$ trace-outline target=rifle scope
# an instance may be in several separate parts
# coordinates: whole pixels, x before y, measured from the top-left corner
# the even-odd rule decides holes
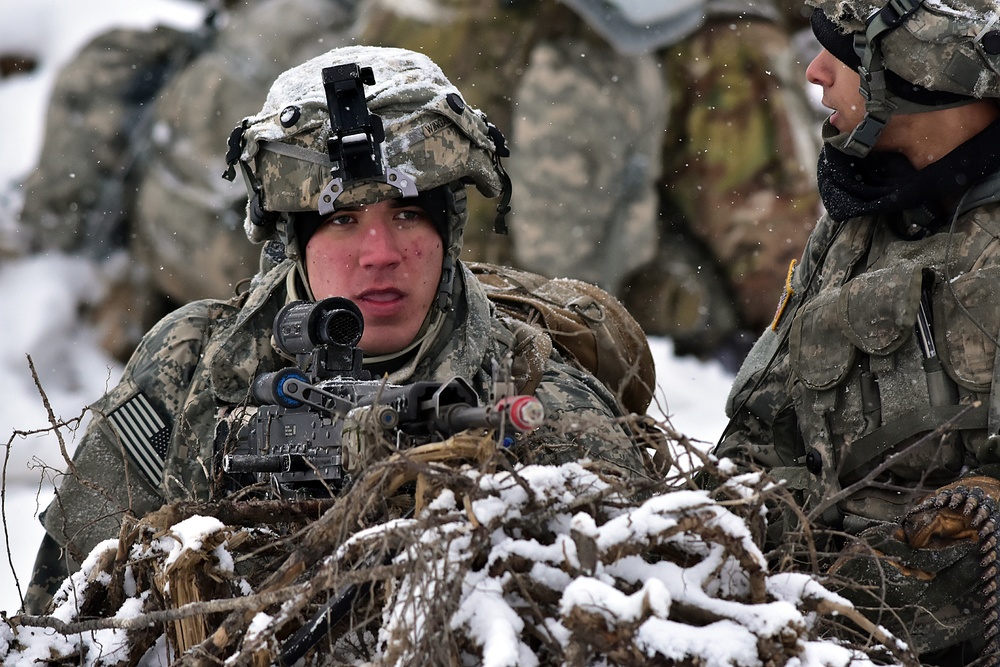
[[[274,322],[274,344],[281,351],[290,355],[301,355],[308,354],[317,347],[330,345],[351,348],[356,347],[362,336],[364,327],[362,312],[351,300],[341,297],[331,297],[317,302],[296,301],[286,305],[278,312]]]

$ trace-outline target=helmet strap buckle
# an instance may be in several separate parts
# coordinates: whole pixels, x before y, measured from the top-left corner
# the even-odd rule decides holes
[[[860,122],[853,130],[844,144],[842,151],[862,158],[867,156],[873,148],[886,124],[887,120],[876,118],[871,112],[867,112]]]

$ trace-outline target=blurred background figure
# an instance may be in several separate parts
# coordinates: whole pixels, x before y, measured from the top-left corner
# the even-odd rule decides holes
[[[242,234],[246,192],[222,179],[225,147],[217,144],[241,110],[259,105],[267,82],[290,65],[344,43],[397,46],[427,53],[464,92],[473,106],[495,110],[492,120],[510,138],[514,181],[510,237],[492,234],[496,203],[471,196],[464,259],[508,263],[549,275],[571,276],[596,282],[619,296],[651,334],[673,337],[677,352],[719,358],[731,368],[739,365],[744,349],[769,322],[791,258],[797,258],[818,212],[814,174],[819,126],[805,98],[803,68],[790,38],[801,17],[755,0],[266,0],[259,2],[208,2],[205,27],[194,32],[115,30],[98,37],[61,73],[50,104],[41,159],[28,180],[16,245],[30,252],[57,250],[107,259],[116,277],[114,288],[92,315],[111,354],[126,359],[145,330],[168,310],[194,298],[230,296],[239,282],[255,273],[257,254]]]
[[[105,262],[113,279],[107,296],[91,315],[101,333],[105,348],[120,360],[128,358],[143,333],[168,311],[193,299],[231,296],[240,280],[254,275],[259,255],[243,234],[246,199],[245,188],[220,178],[225,168],[225,145],[219,145],[243,110],[259,106],[271,81],[286,68],[347,41],[356,0],[265,0],[256,2],[206,2],[206,20],[200,30],[186,32],[163,26],[151,30],[117,29],[98,35],[59,73],[48,108],[43,146],[38,164],[25,183],[25,199],[18,228],[18,246],[28,253],[52,250],[87,255]]]
[[[564,16],[534,50],[515,99],[512,165],[518,198],[512,219],[515,262],[527,269],[577,277],[596,282],[621,297],[649,334],[671,336],[677,352],[718,357],[729,369],[739,364],[753,339],[770,323],[791,260],[798,257],[819,211],[814,172],[819,148],[818,122],[805,93],[803,62],[797,61],[790,34],[803,21],[796,12],[783,17],[767,0],[565,0]]]

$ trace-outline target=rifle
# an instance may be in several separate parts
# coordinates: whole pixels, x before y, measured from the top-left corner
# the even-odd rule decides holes
[[[252,400],[259,406],[237,433],[235,446],[222,457],[222,467],[241,487],[254,482],[268,482],[274,498],[328,497],[338,495],[383,447],[391,451],[442,440],[466,429],[491,430],[500,448],[512,445],[516,433],[536,429],[544,420],[544,410],[538,399],[531,396],[506,396],[492,405],[482,405],[470,383],[459,376],[443,382],[421,381],[399,386],[375,379],[362,367],[363,351],[358,347],[364,328],[362,311],[347,298],[333,297],[315,303],[298,301],[285,305],[274,318],[273,342],[278,351],[295,360],[296,366],[257,375],[252,386]]]

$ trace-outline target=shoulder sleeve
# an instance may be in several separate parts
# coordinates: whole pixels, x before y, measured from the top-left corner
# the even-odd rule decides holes
[[[161,487],[164,461],[170,436],[211,327],[214,302],[193,302],[172,313],[159,322],[143,339],[126,366],[119,384],[90,407],[92,420],[78,446],[44,518],[46,530],[59,544],[68,546],[72,557],[79,560],[99,541],[118,535],[122,518],[126,513],[140,517],[163,504]]]

